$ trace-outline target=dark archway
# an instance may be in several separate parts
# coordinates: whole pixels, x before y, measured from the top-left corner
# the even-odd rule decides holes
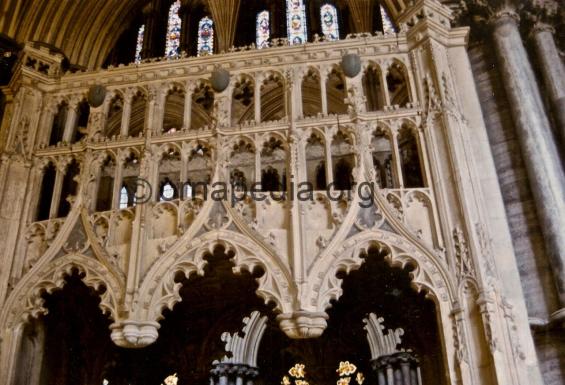
[[[235,333],[243,328],[242,320],[256,309],[266,315],[271,311],[255,293],[257,286],[255,279],[260,272],[256,275],[245,273],[237,276],[232,273],[233,264],[229,261],[233,254],[224,252],[223,248],[217,248],[213,254],[206,257],[209,263],[205,270],[204,276],[191,276],[189,280],[181,274],[176,279],[183,285],[180,291],[182,301],[174,306],[172,311],[165,311],[159,332],[159,337],[155,343],[145,348],[137,350],[116,348],[114,355],[106,368],[105,377],[111,385],[154,385],[162,383],[166,376],[176,373],[179,379],[179,384],[188,384],[209,385],[210,370],[214,360],[219,359],[225,355],[225,344],[220,340],[223,332]]]
[[[366,384],[376,384],[377,381],[370,369],[370,349],[366,337],[363,320],[372,312],[383,318],[387,329],[403,328],[405,332],[401,347],[413,350],[420,359],[423,384],[445,384],[441,344],[439,336],[434,302],[426,297],[426,292],[418,293],[412,289],[409,273],[410,269],[391,268],[385,260],[386,253],[370,248],[363,267],[343,277],[343,295],[328,311],[329,316],[328,327],[319,339],[291,340],[282,333],[275,321],[271,319],[261,345],[258,364],[261,374],[262,384],[278,384],[291,366],[297,363],[306,364],[307,379],[311,385],[328,384],[335,384],[337,380],[336,370],[340,361],[354,362],[367,378]]]

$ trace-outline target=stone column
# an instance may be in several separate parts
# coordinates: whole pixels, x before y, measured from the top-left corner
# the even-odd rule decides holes
[[[420,375],[419,361],[412,352],[406,351],[408,352],[401,352],[390,355],[385,355],[371,361],[371,367],[376,372],[377,382],[378,385],[422,385],[421,374]]]
[[[120,132],[120,136],[127,137],[129,132],[129,126],[131,111],[131,107],[133,96],[133,92],[128,90],[129,91],[125,93],[123,101],[122,117],[121,124]]]
[[[555,121],[558,135],[562,146],[565,146],[565,71],[564,66],[556,46],[553,34],[555,32],[553,28],[547,24],[538,21],[533,27],[531,33],[531,37],[542,75],[545,87],[551,103],[551,108]]]
[[[69,105],[66,120],[63,136],[63,141],[67,143],[71,143],[73,141],[76,128],[76,125],[78,117],[78,103],[74,103],[73,105]]]
[[[557,312],[564,313],[565,300],[565,178],[548,119],[544,111],[541,98],[531,66],[518,29],[518,16],[514,12],[504,11],[496,14],[493,19],[493,40],[507,96],[509,100],[517,132],[537,210],[541,222],[543,234],[553,271],[562,309]]]
[[[259,372],[257,368],[245,364],[223,363],[216,363],[211,370],[210,385],[252,385],[254,379],[258,376]]]

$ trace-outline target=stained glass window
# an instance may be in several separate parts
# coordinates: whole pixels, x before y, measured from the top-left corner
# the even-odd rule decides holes
[[[123,186],[120,191],[120,196],[119,207],[120,209],[124,209],[128,207],[128,197],[129,199],[127,188],[124,186]]]
[[[145,25],[141,25],[139,28],[137,38],[136,48],[135,53],[135,62],[138,63],[141,61],[141,51],[142,51],[144,35]]]
[[[174,189],[171,183],[167,182],[162,188],[160,199],[160,201],[168,201],[173,199],[174,197]]]
[[[179,51],[180,44],[181,26],[182,23],[179,15],[179,11],[181,4],[180,0],[175,0],[169,9],[166,41],[165,52],[165,56],[169,58],[178,56],[180,52]]]
[[[303,0],[287,0],[287,31],[288,39],[291,45],[298,44],[302,44],[306,42],[307,38],[306,19],[306,15]]]
[[[270,17],[269,12],[265,10],[259,13],[258,14],[256,20],[256,46],[260,49],[269,47],[270,29]]]
[[[331,41],[339,39],[339,27],[336,7],[330,4],[325,4],[321,7],[320,12],[322,24],[322,32],[326,39]]]
[[[198,27],[198,44],[197,48],[198,52],[198,56],[208,55],[213,53],[214,37],[213,21],[209,17],[205,17],[200,20]]]
[[[396,32],[392,22],[387,12],[384,7],[380,4],[380,10],[383,27],[383,31],[385,34],[394,33]]]

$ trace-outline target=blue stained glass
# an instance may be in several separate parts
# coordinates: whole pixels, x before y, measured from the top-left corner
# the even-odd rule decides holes
[[[137,38],[135,56],[135,62],[138,63],[141,61],[141,53],[143,45],[144,33],[145,25],[141,25],[139,28]]]
[[[320,12],[322,24],[322,32],[326,39],[331,41],[339,39],[339,27],[336,7],[330,4],[325,4],[321,7]]]
[[[180,0],[176,0],[171,6],[169,10],[167,31],[165,52],[165,56],[169,58],[175,57],[179,55],[180,44],[181,26],[182,22],[179,16],[179,12],[181,4]]]
[[[214,53],[213,52],[214,42],[214,36],[213,21],[209,17],[205,17],[200,20],[198,28],[198,43],[197,48],[198,56],[202,56]]]
[[[270,31],[270,17],[269,12],[265,10],[259,13],[258,14],[256,20],[256,46],[260,49],[269,47]]]
[[[292,45],[305,43],[307,40],[306,17],[305,9],[304,5],[303,0],[287,0],[287,32],[289,43]]]

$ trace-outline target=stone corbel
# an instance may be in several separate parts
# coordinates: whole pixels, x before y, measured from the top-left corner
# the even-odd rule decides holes
[[[277,317],[281,330],[283,330],[288,337],[295,339],[316,338],[322,335],[323,331],[326,329],[328,316],[326,312],[318,312],[296,311],[291,313],[283,313],[278,315]]]
[[[127,320],[112,324],[110,327],[111,331],[111,339],[117,346],[125,348],[143,348],[155,342],[158,336],[158,330],[160,326],[158,322],[150,321],[143,322],[131,320]]]

